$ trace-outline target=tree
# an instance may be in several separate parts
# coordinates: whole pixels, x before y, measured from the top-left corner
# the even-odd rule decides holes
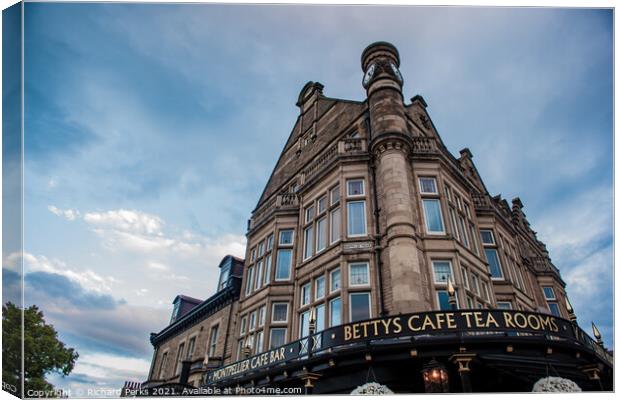
[[[45,322],[43,314],[37,306],[33,305],[23,310],[24,326],[23,336],[24,352],[24,373],[25,393],[31,390],[53,391],[53,386],[45,380],[46,374],[54,372],[66,376],[71,372],[79,355],[73,348],[68,348],[58,339],[56,331],[53,326]],[[17,389],[17,395],[21,394],[21,356],[22,352],[21,345],[22,336],[21,325],[22,309],[9,302],[2,307],[2,326],[3,334],[2,347],[3,365],[2,378],[5,385],[11,385]]]

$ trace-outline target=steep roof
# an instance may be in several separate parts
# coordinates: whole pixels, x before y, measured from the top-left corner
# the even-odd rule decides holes
[[[364,113],[367,108],[366,103],[362,102],[324,97],[322,93],[322,85],[310,81],[302,90],[298,104],[300,108],[300,113],[259,200],[256,208],[275,193],[285,189],[283,186],[326,146],[345,131],[352,123]],[[304,92],[314,91],[304,96]]]

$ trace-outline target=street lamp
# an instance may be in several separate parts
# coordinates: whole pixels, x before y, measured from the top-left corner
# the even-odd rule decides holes
[[[426,364],[422,370],[422,373],[424,381],[425,392],[430,393],[444,393],[449,392],[449,384],[447,371],[443,364],[439,363],[433,358],[430,362]]]

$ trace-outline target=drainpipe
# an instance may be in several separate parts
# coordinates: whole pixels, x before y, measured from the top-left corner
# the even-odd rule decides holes
[[[381,244],[380,223],[379,222],[380,210],[378,204],[378,199],[376,181],[376,167],[374,161],[374,157],[371,153],[370,156],[369,169],[370,183],[373,193],[373,210],[375,226],[374,244],[375,256],[375,264],[377,267],[378,293],[379,301],[380,316],[385,316],[386,313],[383,296],[383,289],[382,268],[381,253],[382,249]],[[366,138],[367,144],[367,151],[370,151],[370,143],[372,134],[370,121],[368,112],[365,116],[365,121],[367,132]]]

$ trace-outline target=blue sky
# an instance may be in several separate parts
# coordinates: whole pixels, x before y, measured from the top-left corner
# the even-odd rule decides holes
[[[25,227],[26,303],[39,303],[64,340],[81,354],[74,373],[67,379],[54,378],[55,385],[76,390],[88,387],[119,387],[125,379],[145,379],[152,353],[147,334],[165,326],[176,293],[204,298],[213,292],[218,261],[228,252],[243,257],[246,223],[298,114],[295,102],[300,89],[309,80],[322,82],[329,97],[363,100],[359,54],[370,43],[381,39],[395,43],[401,54],[405,98],[421,93],[429,104],[428,110],[447,147],[454,153],[468,146],[491,194],[521,198],[532,226],[547,245],[567,284],[567,290],[583,327],[596,320],[608,344],[612,344],[612,277],[612,13],[606,10],[383,7],[159,5],[26,3],[25,26],[25,154]],[[16,258],[5,258],[5,266],[17,265]]]

